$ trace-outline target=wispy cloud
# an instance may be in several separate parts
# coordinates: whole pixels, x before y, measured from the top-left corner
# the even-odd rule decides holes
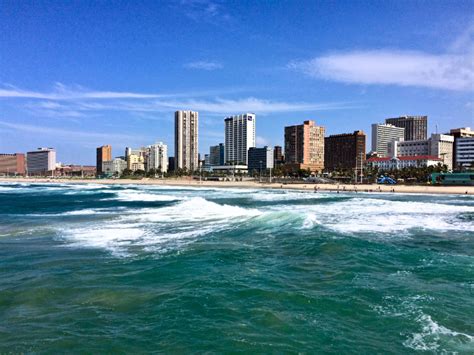
[[[192,93],[188,94],[186,100],[183,94],[149,94],[145,93],[102,91],[87,90],[81,87],[77,88],[67,87],[61,84],[61,86],[56,85],[54,90],[46,93],[26,90],[10,87],[0,90],[0,98],[8,99],[26,109],[34,115],[39,116],[70,118],[75,118],[97,116],[104,112],[117,111],[140,115],[144,118],[154,114],[161,114],[156,117],[164,117],[161,113],[174,111],[180,109],[193,109],[207,114],[226,115],[242,112],[254,112],[258,114],[266,114],[278,112],[302,112],[345,109],[358,107],[352,102],[327,102],[323,103],[307,102],[293,102],[269,100],[253,97],[249,97],[228,99],[219,97],[204,99],[193,97]]]
[[[259,146],[267,146],[269,145],[269,141],[265,138],[261,136],[256,136],[256,144]]]
[[[458,36],[445,53],[435,54],[418,51],[414,51],[387,49],[375,49],[351,51],[327,54],[307,60],[289,62],[288,68],[300,71],[313,78],[329,80],[338,82],[360,84],[373,84],[424,87],[449,90],[468,91],[474,89],[474,23],[465,30],[465,32]]]
[[[126,140],[130,140],[132,137],[128,135],[116,133],[103,133],[87,132],[75,130],[71,130],[60,128],[40,126],[41,125],[32,125],[19,123],[15,123],[0,121],[0,126],[12,130],[31,133],[38,133],[68,139],[72,139],[76,138],[81,139],[98,139],[108,141],[112,140],[121,141]]]
[[[202,70],[211,71],[224,68],[222,67],[224,66],[220,63],[211,61],[197,61],[193,62],[187,63],[183,66],[188,69],[197,69]]]
[[[189,18],[195,21],[203,22],[204,21],[209,22],[218,20],[219,22],[223,21],[227,21],[231,19],[231,15],[227,12],[224,6],[220,1],[210,0],[180,0],[177,4],[178,7],[182,9],[184,14]]]

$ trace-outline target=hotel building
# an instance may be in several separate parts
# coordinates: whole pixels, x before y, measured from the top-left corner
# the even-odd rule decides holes
[[[285,164],[295,170],[302,169],[308,169],[312,172],[321,172],[324,168],[324,141],[325,129],[324,127],[316,126],[314,121],[309,120],[300,125],[289,126],[285,127]]]
[[[237,164],[246,165],[248,164],[248,149],[256,146],[256,115],[252,113],[247,113],[245,114],[237,115],[225,118],[225,164],[233,165]]]
[[[326,170],[333,171],[338,169],[359,170],[365,161],[366,153],[366,136],[363,131],[358,130],[353,133],[332,135],[325,138],[324,157],[324,165]]]
[[[198,152],[198,112],[192,111],[175,111],[175,169],[185,169],[189,172],[199,169]]]
[[[389,124],[379,124],[375,123],[377,124],[372,124],[372,144],[371,146],[372,152],[377,154],[377,156],[382,157],[388,156],[388,143],[395,140],[399,141],[404,140],[405,132],[405,128],[399,127]]]

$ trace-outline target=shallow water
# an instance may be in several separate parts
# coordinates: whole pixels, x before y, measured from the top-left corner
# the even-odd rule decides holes
[[[338,194],[272,190],[49,184],[0,184],[0,352],[132,352],[147,351],[176,352],[245,352],[408,353],[416,351],[474,353],[474,198],[470,196],[453,196],[370,194]]]

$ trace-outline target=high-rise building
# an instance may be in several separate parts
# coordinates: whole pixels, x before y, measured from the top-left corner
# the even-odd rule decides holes
[[[426,140],[428,131],[427,127],[427,123],[428,119],[427,116],[403,116],[395,118],[389,118],[385,120],[387,124],[391,124],[397,127],[405,128],[405,132],[404,139],[405,141],[416,140]]]
[[[312,172],[321,172],[324,168],[324,142],[325,128],[320,126],[316,126],[314,121],[308,120],[301,125],[297,125],[285,127],[285,164],[294,169],[308,169]]]
[[[103,145],[105,146],[98,147],[96,150],[96,167],[97,175],[99,175],[103,173],[103,162],[112,160],[112,149],[110,145]]]
[[[225,164],[235,165],[236,164],[248,165],[248,149],[256,146],[256,115],[252,113],[247,113],[245,114],[237,115],[225,118]]]
[[[0,174],[13,175],[25,175],[25,155],[20,153],[16,153],[14,154],[0,154]]]
[[[340,169],[360,170],[365,161],[366,155],[366,136],[363,131],[358,130],[353,133],[332,135],[325,138],[324,157],[324,165],[326,170],[332,171]]]
[[[175,169],[185,169],[189,172],[199,169],[198,152],[198,112],[192,111],[175,111]]]
[[[168,170],[168,160],[167,145],[161,142],[155,144],[148,147],[149,151],[147,157],[147,164],[146,168],[148,172],[153,169],[158,172],[159,171],[165,174]]]
[[[464,167],[470,167],[474,166],[474,153],[471,151],[472,147],[472,140],[474,140],[474,132],[469,126],[464,128],[450,129],[450,135],[454,137],[453,156],[453,169],[461,169]]]
[[[274,166],[282,165],[284,162],[284,158],[281,146],[275,146],[274,149]]]
[[[388,143],[394,140],[401,141],[399,140],[404,140],[405,134],[405,128],[399,127],[389,124],[372,124],[372,152],[376,152],[378,157],[384,157],[388,156]]]
[[[225,164],[225,148],[223,143],[219,143],[218,145],[210,147],[209,161],[209,165],[212,166],[221,166]]]
[[[27,159],[27,173],[30,175],[46,175],[50,173],[53,174],[56,167],[56,152],[54,148],[39,148],[35,151],[27,152],[26,161]]]
[[[262,148],[257,148],[253,147],[249,148],[248,153],[248,174],[256,173],[260,173],[265,171],[274,167],[274,158],[273,149],[266,146]]]
[[[398,141],[393,141],[388,144],[389,155],[392,157],[421,156],[426,156],[438,158],[441,158],[443,164],[447,165],[448,169],[452,170],[453,154],[453,149],[454,137],[449,135],[439,134],[432,134],[430,138],[426,140]]]

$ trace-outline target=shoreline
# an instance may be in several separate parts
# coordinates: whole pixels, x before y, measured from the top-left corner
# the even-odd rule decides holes
[[[416,185],[389,185],[367,184],[356,185],[350,184],[325,184],[303,183],[290,184],[272,183],[261,183],[253,181],[201,181],[189,179],[155,179],[145,178],[140,180],[128,179],[98,179],[32,178],[0,178],[0,183],[53,183],[91,184],[118,185],[136,185],[196,187],[240,188],[254,188],[309,191],[314,192],[316,188],[317,191],[350,192],[365,192],[406,193],[443,194],[474,195],[474,186],[436,186],[428,185],[424,186]]]

